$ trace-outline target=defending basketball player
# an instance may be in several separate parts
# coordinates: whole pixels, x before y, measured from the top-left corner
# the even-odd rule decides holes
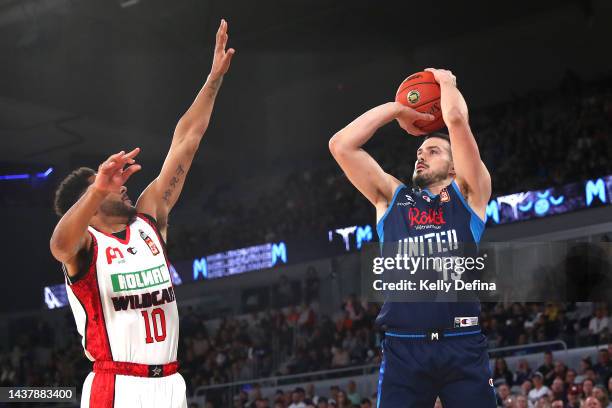
[[[51,237],[50,246],[53,256],[62,263],[65,271],[68,296],[87,357],[94,362],[92,371],[85,380],[81,401],[81,407],[186,407],[185,382],[178,372],[177,353],[179,334],[179,319],[165,246],[169,214],[177,201],[194,157],[209,123],[216,96],[234,53],[233,49],[226,50],[228,25],[223,19],[217,32],[212,67],[205,83],[190,107],[177,123],[170,148],[159,175],[142,193],[134,206],[128,197],[125,182],[142,167],[135,162],[139,147],[127,153],[123,151],[111,156],[99,166],[98,171],[82,167],[65,178],[56,192],[55,210],[61,217]]]
[[[456,86],[455,77],[449,70],[429,69],[440,86],[442,116],[450,134],[430,133],[417,150],[411,188],[384,171],[362,147],[380,127],[395,119],[406,132],[419,137],[426,134],[415,125],[416,121],[433,121],[434,116],[418,112],[397,102],[386,103],[363,114],[331,138],[330,151],[351,182],[376,208],[378,234],[383,250],[402,251],[401,242],[418,242],[421,238],[445,241],[443,237],[453,236],[460,242],[477,244],[484,229],[485,211],[491,192],[491,180],[487,169],[481,160],[477,144],[470,129],[466,102]],[[477,301],[447,302],[386,302],[383,306],[376,322],[385,332],[378,390],[378,408],[432,408],[438,395],[445,408],[495,407],[494,389],[491,384],[486,342],[478,324],[480,305]],[[435,212],[436,217],[421,217],[417,226],[409,214]],[[440,241],[426,255],[439,255],[434,252],[442,246]],[[433,225],[423,225],[422,219]]]

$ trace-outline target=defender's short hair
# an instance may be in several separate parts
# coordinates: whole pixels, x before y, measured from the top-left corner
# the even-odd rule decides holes
[[[61,217],[78,201],[82,194],[86,191],[90,184],[90,178],[96,174],[93,169],[85,167],[81,167],[72,172],[62,180],[55,192],[54,209],[56,214]]]

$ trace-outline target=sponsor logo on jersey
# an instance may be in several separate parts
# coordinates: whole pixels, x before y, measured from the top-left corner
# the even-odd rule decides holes
[[[113,274],[111,276],[111,281],[114,292],[118,292],[125,291],[148,288],[158,286],[166,283],[170,281],[170,277],[167,268],[163,264],[156,267],[141,271]]]
[[[127,250],[127,252],[133,255],[134,255],[138,252],[137,251],[135,247],[128,247]]]
[[[491,378],[489,378],[488,382],[491,387],[494,387],[493,379]]]
[[[437,226],[446,224],[443,213],[442,209],[435,209],[421,210],[417,208],[413,207],[408,210],[408,218],[411,227],[415,226],[433,225],[437,225]]]
[[[422,197],[425,201],[429,203],[431,202],[431,198],[426,194],[425,193]]]
[[[405,202],[401,202],[397,203],[397,206],[409,206],[413,207],[416,204],[415,201],[411,195],[406,194],[405,196],[407,201]]]
[[[469,327],[478,325],[478,317],[455,317],[454,320],[454,327],[456,328]]]
[[[139,234],[141,238],[147,245],[154,256],[158,255],[160,252],[156,245],[146,232],[142,231],[144,230],[139,230]]]
[[[151,292],[131,295],[126,295],[114,297],[111,297],[115,311],[119,311],[131,309],[141,309],[148,308],[152,306],[157,306],[176,301],[175,300],[175,294],[172,286]]]
[[[451,201],[450,200],[450,195],[448,192],[447,188],[445,188],[441,190],[440,195],[440,202],[442,203]]]
[[[117,263],[124,263],[125,261],[124,257],[120,249],[115,247],[107,247],[106,250],[106,256],[107,262],[109,265],[113,263],[114,260],[117,260]]]

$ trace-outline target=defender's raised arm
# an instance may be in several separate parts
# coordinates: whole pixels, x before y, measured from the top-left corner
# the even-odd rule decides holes
[[[228,36],[227,32],[228,26],[226,21],[222,20],[217,32],[212,67],[207,79],[190,107],[177,123],[169,151],[159,175],[143,192],[139,198],[136,205],[139,212],[147,213],[156,218],[161,231],[165,239],[167,219],[169,213],[177,201],[194,157],[208,126],[217,94],[222,82],[224,74],[228,71],[232,57],[236,51],[231,48],[226,50]]]

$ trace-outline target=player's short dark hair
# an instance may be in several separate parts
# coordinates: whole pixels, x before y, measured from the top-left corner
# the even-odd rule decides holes
[[[438,138],[446,140],[449,144],[451,143],[449,135],[445,133],[441,132],[433,132],[426,135],[424,140],[427,140],[433,138]]]
[[[57,215],[61,217],[74,205],[90,185],[90,178],[96,174],[92,168],[82,167],[75,170],[63,179],[55,191],[54,206],[54,210]]]

